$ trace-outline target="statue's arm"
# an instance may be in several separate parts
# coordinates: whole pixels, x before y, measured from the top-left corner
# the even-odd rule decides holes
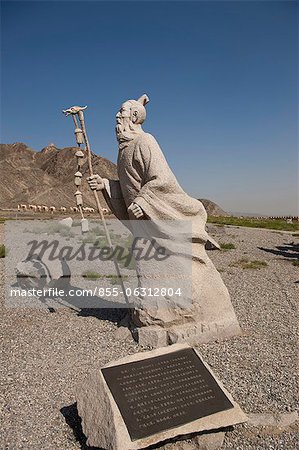
[[[92,190],[96,190],[101,191],[103,195],[108,206],[118,219],[123,220],[129,220],[127,209],[122,193],[119,180],[111,180],[104,178],[102,178],[98,175],[94,175],[91,177],[89,177],[88,182]]]
[[[140,144],[136,150],[135,160],[137,169],[139,171],[141,178],[141,188],[137,196],[134,201],[137,205],[138,204],[145,212],[150,196],[152,200],[156,195],[160,196],[169,185],[178,185],[176,180],[165,158],[159,145],[153,136],[146,134],[140,143]]]

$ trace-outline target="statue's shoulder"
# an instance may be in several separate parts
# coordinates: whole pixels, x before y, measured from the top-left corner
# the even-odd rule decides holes
[[[143,132],[142,134],[141,132],[137,139],[138,144],[143,145],[149,145],[156,144],[157,146],[157,142],[154,136],[149,133]]]

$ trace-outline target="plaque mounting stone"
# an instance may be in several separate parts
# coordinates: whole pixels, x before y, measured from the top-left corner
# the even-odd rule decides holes
[[[216,382],[195,351],[191,348],[187,348],[156,357],[102,369],[103,375],[124,420],[132,440],[144,438],[162,431],[179,426],[211,414],[233,408],[233,405]]]
[[[88,445],[109,450],[134,450],[141,449],[161,441],[186,434],[218,429],[246,421],[246,416],[222,385],[196,351],[186,344],[176,344],[148,352],[138,353],[110,363],[102,368],[97,368],[79,388],[77,392],[77,407],[82,420],[82,427],[87,439]]]

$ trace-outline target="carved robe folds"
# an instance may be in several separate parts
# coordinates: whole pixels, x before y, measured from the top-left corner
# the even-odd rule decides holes
[[[192,239],[190,250],[192,257],[192,277],[189,281],[192,285],[192,293],[191,306],[184,308],[175,306],[168,298],[156,305],[152,301],[148,304],[143,300],[141,308],[135,308],[131,316],[137,326],[157,326],[162,327],[166,334],[165,342],[170,343],[186,341],[192,343],[205,342],[222,337],[227,337],[240,333],[240,328],[232,306],[229,294],[218,272],[206,254],[205,245],[210,238],[205,230],[207,215],[202,203],[186,194],[178,183],[167,162],[157,142],[153,136],[143,131],[122,145],[119,152],[117,165],[119,180],[105,180],[105,188],[103,192],[107,203],[118,219],[123,220],[134,220],[134,216],[126,210],[132,202],[137,203],[144,212],[146,220],[150,220],[154,231],[158,229],[165,247],[171,249],[180,234],[180,225],[174,228],[167,226],[168,221],[189,222]],[[148,267],[146,262],[138,261],[137,270],[141,287],[147,285],[147,279]],[[171,275],[172,267],[167,267],[167,260],[163,268],[163,273],[169,270]],[[157,261],[157,273],[161,268],[161,262]],[[177,259],[178,264],[183,264],[182,259]],[[176,274],[180,273],[180,268],[176,267]],[[164,221],[165,229],[160,228]]]

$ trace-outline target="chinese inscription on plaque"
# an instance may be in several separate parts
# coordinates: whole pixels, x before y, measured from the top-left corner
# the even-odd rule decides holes
[[[194,350],[190,348],[143,360],[102,369],[102,373],[120,411],[132,440],[144,438],[165,430],[180,426],[209,415],[232,408],[232,404]]]

